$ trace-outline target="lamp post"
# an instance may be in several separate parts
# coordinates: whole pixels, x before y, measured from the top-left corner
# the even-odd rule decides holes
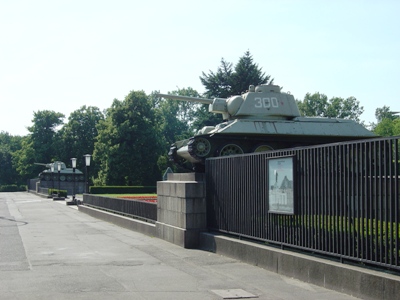
[[[72,190],[73,198],[73,202],[76,202],[75,195],[75,177],[76,161],[78,159],[74,158],[71,158],[72,165],[73,171],[73,178],[72,176],[73,184],[73,192]]]
[[[58,175],[58,197],[60,197],[60,179],[61,163],[59,162],[57,163]]]
[[[86,193],[89,193],[89,181],[88,183],[89,178],[88,174],[88,170],[90,166],[91,155],[90,154],[86,154],[84,155],[85,159],[85,163],[86,169],[85,175],[86,189]]]
[[[54,190],[54,163],[52,163],[51,166],[51,172],[52,188],[52,193],[50,194],[53,194]]]

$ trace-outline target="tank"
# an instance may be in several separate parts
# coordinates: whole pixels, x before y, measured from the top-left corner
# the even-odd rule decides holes
[[[195,171],[203,171],[206,158],[213,157],[267,151],[320,144],[361,139],[369,139],[377,136],[353,120],[333,118],[311,117],[301,117],[295,98],[289,93],[282,92],[278,85],[262,85],[255,86],[251,85],[246,93],[226,98],[207,99],[163,94],[158,94],[158,96],[168,99],[187,101],[209,104],[209,112],[221,114],[224,121],[216,126],[207,126],[202,128],[191,138],[175,142],[171,146],[168,154],[170,159],[180,166],[187,166],[186,162],[191,163]]]
[[[79,170],[75,168],[75,173],[74,173],[72,168],[67,168],[64,162],[56,161],[52,163],[33,163],[36,165],[41,165],[46,167],[47,169],[41,172],[38,176],[41,181],[59,181],[57,180],[64,181],[84,181],[84,177],[83,173]],[[60,164],[60,178],[57,176],[59,176],[58,171],[58,164]]]

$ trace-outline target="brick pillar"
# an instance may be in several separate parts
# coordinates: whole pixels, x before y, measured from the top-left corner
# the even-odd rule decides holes
[[[156,226],[158,237],[185,248],[197,248],[199,244],[199,233],[206,230],[206,194],[204,174],[194,173],[182,173],[180,174],[168,174],[168,181],[157,181],[157,219]]]

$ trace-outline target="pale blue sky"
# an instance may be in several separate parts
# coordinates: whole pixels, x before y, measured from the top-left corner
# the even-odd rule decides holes
[[[84,105],[98,106],[101,110],[110,107],[114,98],[121,100],[132,90],[169,92],[178,88],[191,87],[203,94],[204,90],[199,78],[202,72],[216,71],[222,58],[234,64],[249,49],[255,62],[280,85],[299,99],[303,99],[306,93],[320,92],[330,97],[357,97],[365,111],[361,118],[367,122],[375,122],[374,109],[387,105],[394,111],[400,111],[400,1],[392,0],[368,1],[349,0],[329,1],[210,0],[192,1],[163,0],[157,1],[112,0],[108,1],[77,0],[0,0],[0,130],[15,135],[25,135],[33,117],[33,111],[52,110],[68,115]]]

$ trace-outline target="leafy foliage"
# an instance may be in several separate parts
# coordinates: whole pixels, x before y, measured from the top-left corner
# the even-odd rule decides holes
[[[203,72],[200,79],[207,91],[203,94],[208,98],[227,98],[233,95],[240,95],[246,91],[250,85],[268,84],[272,84],[273,80],[270,75],[266,75],[258,65],[253,62],[253,58],[249,51],[246,51],[242,57],[240,57],[238,62],[235,66],[233,71],[232,67],[233,65],[222,58],[220,66],[215,73],[211,71],[207,74]],[[211,114],[208,111],[208,105],[203,105],[196,111],[194,125],[199,129],[205,126],[214,126],[222,122],[221,115]]]
[[[232,77],[233,72],[232,69],[232,63],[227,62],[222,58],[220,67],[218,67],[216,74],[210,70],[208,75],[202,72],[203,76],[200,76],[200,80],[206,89],[205,96],[209,98],[218,97],[222,98],[226,98],[233,94],[232,86],[233,82]]]
[[[73,156],[77,158],[77,169],[85,167],[83,155],[88,154],[92,154],[94,150],[94,146],[98,133],[97,126],[101,120],[104,120],[104,116],[99,108],[91,106],[82,106],[80,109],[76,110],[70,114],[68,121],[58,133],[57,146],[57,158],[62,161],[66,162],[70,162],[71,157]],[[91,171],[91,173],[97,173],[96,169]],[[96,168],[97,164],[93,164]]]
[[[200,80],[206,89],[205,96],[209,98],[219,97],[220,98],[227,98],[232,95],[239,95],[243,93],[248,89],[249,85],[256,85],[273,83],[273,79],[271,79],[270,75],[266,75],[258,65],[253,62],[253,58],[249,51],[246,51],[242,57],[240,57],[238,62],[235,66],[234,70],[232,70],[232,63],[227,62],[222,58],[220,68],[219,66],[216,73],[210,71],[206,75],[203,71]]]
[[[388,118],[384,118],[381,122],[376,125],[374,129],[374,133],[380,136],[386,136],[384,137],[392,136],[396,136],[400,135],[400,118],[392,119]]]
[[[355,121],[360,122],[360,115],[363,113],[364,109],[360,104],[358,100],[354,97],[349,97],[345,99],[344,98],[336,97],[330,99],[325,95],[317,92],[313,94],[307,93],[303,101],[297,101],[300,113],[305,116],[314,116],[335,118],[350,119]]]
[[[33,125],[28,128],[30,134],[22,139],[21,148],[13,153],[13,163],[22,180],[24,181],[30,178],[35,178],[41,169],[33,163],[46,163],[54,160],[54,155],[56,152],[56,130],[63,122],[64,114],[52,111],[44,110],[42,111],[34,112]]]
[[[13,163],[13,153],[22,147],[21,142],[22,144],[22,137],[16,136],[12,136],[8,133],[2,131],[0,134],[0,185],[7,185],[12,184],[18,182],[18,174],[15,167]]]
[[[392,112],[388,106],[384,106],[381,108],[377,108],[375,111],[375,116],[377,120],[378,123],[382,122],[385,119],[394,120],[398,118],[399,118],[395,113],[397,112]]]
[[[208,109],[208,105],[204,105],[194,102],[170,100],[158,97],[153,93],[152,97],[155,109],[156,121],[156,126],[161,144],[163,153],[159,157],[157,161],[157,165],[162,175],[168,167],[176,170],[176,166],[169,161],[167,154],[171,144],[177,141],[186,139],[194,135],[197,130],[206,125],[198,124],[199,117],[198,116],[199,111],[203,111],[204,107]],[[197,91],[190,87],[171,91],[169,94],[182,96],[195,97],[201,97]],[[214,115],[207,112],[204,113],[206,119],[207,119]]]
[[[152,98],[154,102],[156,122],[157,126],[156,127],[160,134],[164,144],[169,145],[177,140],[185,139],[193,135],[194,133],[192,124],[195,117],[196,110],[199,108],[199,104],[191,102],[171,100],[157,97],[156,98],[153,92]],[[196,97],[200,97],[199,93],[190,87],[172,91],[168,94],[183,96]]]
[[[124,101],[114,100],[112,106],[107,110],[105,120],[100,122],[98,128],[98,139],[94,151],[94,158],[100,166],[100,170],[98,176],[98,182],[102,185],[146,185],[146,183],[154,183],[155,179],[158,174],[155,162],[160,152],[160,149],[157,137],[157,133],[154,129],[155,125],[155,121],[154,112],[151,106],[151,102],[143,91],[131,91],[126,97]]]
[[[10,185],[0,185],[0,192],[14,192],[25,191],[27,190],[27,186],[25,185],[20,185],[12,184]]]

